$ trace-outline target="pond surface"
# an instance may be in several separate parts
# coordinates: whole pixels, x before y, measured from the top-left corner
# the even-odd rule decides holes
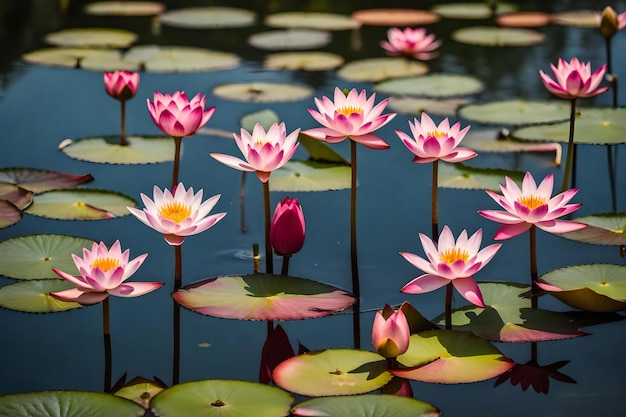
[[[311,72],[263,69],[264,51],[247,45],[247,37],[270,29],[261,23],[242,29],[190,30],[163,26],[155,32],[150,17],[89,17],[82,12],[84,1],[71,1],[66,16],[59,13],[57,2],[1,0],[3,54],[1,58],[0,121],[5,148],[0,154],[0,167],[29,167],[79,174],[90,173],[96,179],[85,187],[119,191],[139,201],[140,192],[151,196],[153,186],[169,187],[172,164],[134,165],[97,164],[71,159],[57,148],[62,139],[119,133],[119,104],[104,93],[101,72],[22,64],[20,54],[44,47],[40,37],[49,32],[70,27],[120,27],[139,33],[139,44],[189,45],[236,53],[245,62],[233,70],[179,74],[142,73],[137,96],[126,103],[128,133],[160,134],[149,115],[145,101],[154,91],[200,93],[217,109],[206,127],[238,132],[242,115],[270,108],[287,124],[287,131],[317,127],[306,109],[314,106],[313,98],[331,94],[335,87],[373,90],[373,83],[345,81],[334,70]],[[376,309],[408,300],[428,319],[441,315],[445,290],[422,295],[407,295],[398,290],[420,273],[398,254],[402,251],[423,254],[417,233],[430,233],[430,165],[412,164],[412,156],[398,139],[393,129],[407,131],[412,115],[401,114],[377,132],[392,146],[388,151],[359,148],[358,219],[363,349],[371,349],[371,325]],[[585,327],[590,336],[538,344],[539,363],[570,362],[559,371],[576,380],[576,385],[552,380],[547,396],[507,383],[494,388],[494,379],[474,384],[443,385],[412,382],[415,397],[438,406],[446,416],[615,416],[626,408],[626,371],[624,322]],[[100,221],[51,220],[27,214],[14,226],[0,230],[0,240],[32,234],[67,234],[107,242],[119,239],[132,255],[150,254],[135,276],[140,281],[165,281],[165,287],[137,299],[110,298],[114,381],[124,373],[171,380],[171,297],[174,254],[160,235],[130,216]],[[29,314],[0,309],[0,394],[59,389],[102,390],[101,308],[94,306],[56,314]],[[251,245],[263,242],[262,186],[253,175],[248,175],[244,208],[248,232],[241,233],[239,194],[241,174],[209,157],[212,152],[239,155],[232,140],[198,134],[185,141],[179,177],[185,185],[204,190],[205,197],[222,194],[214,211],[229,214],[209,231],[188,238],[183,246],[183,285],[211,277],[252,272]],[[468,99],[477,102],[515,98],[552,99],[537,73],[562,57],[590,61],[594,69],[605,62],[604,40],[596,29],[554,25],[538,29],[546,34],[546,43],[527,47],[508,48],[462,45],[449,37],[456,28],[492,22],[444,19],[427,29],[443,41],[438,58],[427,62],[430,71],[472,75],[487,84],[484,92]],[[261,348],[267,335],[264,323],[218,319],[183,310],[181,320],[181,381],[223,378],[257,381]],[[290,193],[302,203],[308,230],[303,250],[291,259],[289,275],[310,278],[350,291],[349,190],[318,193]],[[484,229],[483,246],[489,244],[499,225],[480,217],[477,210],[497,208],[484,191],[441,188],[439,220],[454,231]],[[593,246],[538,232],[538,274],[566,266],[593,263],[626,264],[617,247]],[[604,146],[581,146],[577,186],[581,188],[573,201],[584,204],[575,216],[612,211]],[[344,13],[372,7],[413,7],[416,2],[258,1],[251,2],[177,1],[164,1],[170,9],[203,5],[228,5],[256,10],[260,23],[267,14],[293,10]],[[219,84],[254,81],[282,82],[309,85],[315,93],[306,99],[284,103],[242,103],[214,97],[211,90]],[[281,323],[293,342],[299,341],[310,349],[352,347],[352,317],[347,313],[324,318]],[[476,277],[478,281],[529,282],[528,239],[527,234],[503,242],[500,252]],[[385,56],[378,43],[385,38],[385,27],[365,26],[358,31],[336,31],[326,50],[341,54],[347,61]],[[554,165],[553,154],[481,154],[468,165],[531,171],[537,180],[552,172],[559,185],[564,169]],[[518,2],[523,10],[561,11],[598,8],[605,5],[583,0],[563,2]],[[529,360],[531,345],[496,343],[499,350],[519,364]],[[619,149],[617,211],[624,211],[624,151]],[[609,106],[612,99],[609,93],[579,101],[582,106]],[[572,310],[548,295],[541,299],[541,307],[556,311]],[[617,75],[624,79],[625,55],[616,52],[614,66]],[[613,39],[614,52],[626,49],[626,32],[621,31]],[[347,140],[332,147],[347,159],[350,154]],[[450,116],[475,130],[485,126]],[[626,10],[626,1],[612,2],[618,12]],[[287,194],[272,193],[272,207]],[[618,103],[626,102],[625,88],[620,89]],[[456,293],[454,307],[467,303]],[[432,2],[419,2],[419,8],[428,9]],[[14,281],[0,277],[2,286]],[[301,149],[295,157],[307,158]]]

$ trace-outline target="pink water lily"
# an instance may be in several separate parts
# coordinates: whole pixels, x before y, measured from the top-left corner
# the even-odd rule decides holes
[[[427,34],[425,28],[412,28],[408,27],[403,30],[396,28],[390,28],[387,33],[388,40],[380,42],[381,47],[386,50],[388,54],[394,56],[399,55],[403,55],[422,60],[428,60],[436,57],[438,53],[434,51],[441,45],[441,41],[437,40],[434,34]]]
[[[424,111],[421,116],[421,123],[415,118],[413,122],[409,121],[409,125],[413,138],[398,129],[396,133],[404,144],[415,156],[413,161],[417,163],[429,163],[440,159],[444,161],[453,163],[467,160],[476,157],[477,153],[468,148],[458,146],[470,128],[470,125],[461,130],[459,121],[451,127],[447,117],[438,126],[434,122]]]
[[[494,240],[502,240],[514,237],[524,232],[534,225],[543,230],[552,233],[565,233],[583,229],[587,224],[565,220],[556,219],[573,212],[581,207],[581,204],[567,204],[579,190],[577,189],[569,189],[551,198],[553,187],[553,174],[548,174],[538,187],[530,172],[526,172],[523,180],[521,189],[511,178],[505,177],[506,185],[499,184],[503,195],[487,190],[487,194],[495,200],[506,211],[496,210],[480,210],[479,214],[488,219],[496,222],[503,223],[494,236]]]
[[[296,198],[291,199],[288,197],[278,203],[275,209],[271,223],[270,232],[270,241],[271,245],[278,255],[283,255],[290,256],[300,251],[304,244],[306,228],[303,212],[301,206]]]
[[[347,95],[337,86],[334,91],[334,102],[324,95],[322,99],[314,98],[315,103],[318,110],[308,109],[313,118],[324,127],[306,130],[301,133],[308,136],[331,143],[339,142],[349,137],[356,142],[373,149],[386,149],[390,146],[379,137],[372,132],[385,125],[395,117],[396,113],[382,114],[387,104],[388,98],[375,105],[375,92],[368,98],[364,89],[359,94],[356,89],[352,89]]]
[[[270,176],[271,172],[281,167],[291,159],[298,147],[297,139],[300,131],[299,128],[287,135],[284,123],[277,124],[277,123],[272,124],[266,132],[260,123],[256,123],[251,134],[243,128],[240,135],[233,134],[236,143],[246,160],[241,159],[233,156],[215,153],[210,154],[212,157],[230,167],[243,171],[255,172],[258,178],[263,182],[267,182]]]
[[[141,255],[129,262],[129,249],[122,252],[119,240],[117,240],[108,250],[104,242],[93,243],[91,250],[83,247],[83,257],[72,254],[74,262],[81,276],[75,276],[54,268],[53,271],[62,278],[77,286],[77,288],[50,293],[53,297],[66,301],[71,301],[86,305],[99,303],[111,295],[123,297],[136,297],[150,292],[162,286],[164,282],[124,282],[133,275],[146,258],[147,254]]]
[[[546,88],[553,94],[560,98],[569,99],[592,97],[606,91],[609,87],[599,87],[604,75],[607,66],[605,64],[600,67],[592,74],[590,62],[582,63],[574,56],[569,63],[560,58],[556,67],[551,63],[550,66],[555,78],[554,80],[540,69],[539,72],[542,80]]]
[[[414,254],[405,252],[400,253],[404,258],[416,267],[427,273],[416,278],[404,286],[401,291],[407,293],[415,294],[429,292],[439,288],[451,282],[463,297],[480,308],[485,306],[480,290],[473,278],[474,274],[483,268],[493,257],[500,248],[502,244],[492,244],[479,251],[482,238],[482,228],[468,238],[467,231],[463,230],[456,241],[448,226],[444,227],[437,243],[433,242],[428,236],[420,233],[420,238],[423,248],[428,260]]]
[[[115,71],[113,72],[105,72],[103,76],[104,80],[105,89],[108,94],[115,99],[123,101],[131,98],[135,95],[139,85],[139,72],[121,71]]]
[[[372,331],[372,343],[376,351],[382,356],[388,358],[393,358],[406,352],[409,346],[410,331],[408,322],[402,310],[394,311],[388,304],[381,311],[377,311],[374,320]]]
[[[162,190],[155,185],[153,191],[153,201],[142,192],[141,197],[145,207],[142,211],[133,207],[126,207],[130,212],[141,221],[164,235],[166,242],[171,245],[181,245],[186,236],[195,235],[208,229],[214,225],[226,215],[226,213],[219,213],[207,216],[219,199],[221,195],[215,195],[202,203],[203,190],[198,191],[195,195],[192,187],[186,190],[182,182],[177,185],[173,194],[167,189]]]
[[[173,137],[189,137],[196,133],[211,117],[215,110],[215,106],[204,109],[206,98],[198,93],[189,101],[185,92],[177,91],[172,95],[155,92],[153,103],[147,98],[147,105],[151,116],[154,122],[162,132]]]

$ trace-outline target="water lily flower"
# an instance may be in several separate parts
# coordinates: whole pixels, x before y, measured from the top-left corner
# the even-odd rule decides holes
[[[215,106],[204,109],[206,96],[201,96],[199,92],[190,101],[187,97],[185,92],[177,91],[172,96],[167,93],[163,94],[159,92],[154,92],[154,103],[147,99],[147,105],[151,116],[154,122],[162,132],[173,137],[189,137],[196,133],[201,127],[205,125],[215,111]]]
[[[437,126],[429,116],[423,112],[421,116],[421,123],[415,118],[413,122],[409,121],[409,125],[413,138],[398,129],[396,133],[404,144],[415,156],[413,161],[417,163],[429,163],[441,159],[447,162],[453,163],[467,160],[476,157],[477,153],[468,148],[458,146],[470,128],[470,125],[460,130],[460,122],[458,122],[451,127],[447,117]]]
[[[284,200],[279,202],[275,209],[271,223],[270,232],[270,242],[277,254],[289,256],[300,251],[304,243],[305,233],[305,223],[302,209],[297,199],[286,197]]]
[[[118,100],[123,101],[130,99],[135,95],[139,85],[139,72],[121,71],[117,71],[104,73],[104,83],[106,92],[112,97]]]
[[[420,239],[428,261],[414,254],[405,252],[400,253],[404,258],[416,267],[427,273],[416,278],[404,286],[401,291],[407,293],[415,294],[429,292],[439,288],[451,282],[463,297],[480,308],[485,306],[480,290],[472,276],[486,265],[493,257],[500,248],[502,244],[492,244],[479,251],[482,238],[482,228],[468,238],[467,231],[463,230],[456,241],[448,226],[444,227],[437,243],[433,242],[428,236],[420,233]]]
[[[380,43],[381,47],[386,50],[388,54],[393,56],[402,55],[408,56],[420,60],[429,60],[438,56],[438,52],[432,52],[441,45],[441,41],[437,40],[434,34],[426,34],[426,29],[422,28],[415,29],[408,27],[403,30],[396,28],[390,28],[387,33],[388,40]]]
[[[379,137],[372,132],[385,125],[395,117],[396,113],[381,114],[389,101],[386,99],[375,105],[375,92],[368,99],[364,89],[359,94],[356,89],[352,89],[347,95],[337,86],[334,91],[334,102],[324,95],[322,99],[314,98],[318,111],[309,108],[308,110],[314,119],[324,126],[303,131],[302,133],[308,136],[331,143],[339,142],[349,137],[356,142],[373,149],[386,149],[390,146]]]
[[[552,64],[550,64],[555,80],[546,74],[542,70],[538,70],[545,86],[550,92],[560,98],[569,99],[592,97],[607,91],[608,87],[599,87],[604,75],[607,65],[605,64],[600,67],[592,74],[590,62],[582,63],[574,56],[569,63],[560,58],[556,67]]]
[[[521,191],[517,184],[508,177],[505,177],[506,185],[499,184],[503,195],[487,190],[485,191],[506,211],[496,210],[479,210],[479,214],[490,220],[503,223],[494,236],[494,240],[502,240],[514,237],[524,232],[534,225],[547,232],[554,233],[563,233],[575,231],[587,226],[583,223],[565,220],[557,220],[557,218],[568,214],[580,208],[582,204],[567,204],[579,190],[577,189],[569,189],[551,198],[553,187],[553,174],[548,174],[538,187],[530,172],[526,172],[522,184]]]
[[[409,346],[410,331],[408,322],[402,310],[394,311],[387,303],[382,311],[377,311],[374,320],[372,331],[372,343],[376,351],[382,356],[388,358],[394,358],[406,352]]]
[[[258,178],[264,183],[269,179],[271,172],[281,167],[289,161],[299,146],[297,140],[300,130],[299,128],[287,135],[284,123],[274,123],[266,132],[261,124],[257,123],[254,127],[252,133],[241,128],[241,135],[233,134],[236,143],[247,161],[228,155],[213,153],[209,155],[228,166],[242,171],[255,172]]]
[[[610,6],[606,6],[601,14],[597,14],[597,20],[600,31],[603,37],[609,39],[615,35],[619,30],[623,29],[626,25],[626,12],[624,12],[617,14],[615,10]]]
[[[198,191],[195,195],[192,187],[186,190],[182,182],[177,185],[173,194],[167,189],[162,190],[155,185],[153,191],[154,201],[142,193],[141,198],[145,206],[143,210],[127,207],[130,212],[141,221],[164,235],[164,238],[168,244],[177,246],[182,244],[186,236],[194,235],[206,230],[214,225],[226,215],[226,213],[219,213],[207,216],[220,198],[219,194],[212,197],[202,203],[203,190]]]
[[[147,254],[141,255],[129,262],[129,248],[122,253],[119,240],[116,240],[109,250],[103,242],[93,244],[91,250],[83,247],[83,257],[72,254],[73,260],[81,276],[74,276],[53,267],[53,271],[62,278],[77,286],[77,288],[50,293],[53,297],[66,301],[71,301],[86,305],[99,303],[111,295],[123,297],[137,297],[150,292],[162,286],[164,282],[124,282],[133,275],[146,258]]]

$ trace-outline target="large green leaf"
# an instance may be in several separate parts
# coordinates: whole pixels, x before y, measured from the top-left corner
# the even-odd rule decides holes
[[[458,29],[451,33],[451,37],[458,42],[473,45],[500,47],[527,46],[541,43],[545,41],[545,35],[541,32],[530,29],[505,27],[487,26],[477,26],[473,27],[467,27]]]
[[[614,212],[589,215],[573,219],[575,221],[587,224],[587,227],[578,231],[560,234],[559,236],[576,241],[599,245],[626,245],[626,213]]]
[[[365,9],[356,11],[352,14],[352,18],[364,25],[387,26],[396,26],[400,27],[415,26],[422,26],[435,23],[440,20],[440,16],[434,12],[423,10],[404,8],[377,8],[375,9]]]
[[[363,394],[365,395],[313,398],[299,403],[292,408],[291,413],[296,416],[321,416],[344,417],[398,417],[402,416],[421,417],[437,417],[442,414],[436,407],[423,401],[401,396],[378,394]]]
[[[182,46],[172,46],[142,45],[131,48],[123,57],[124,62],[131,62],[149,72],[161,73],[194,72],[215,71],[235,68],[240,65],[241,59],[234,54],[226,52],[194,47]]]
[[[264,63],[264,67],[272,69],[302,70],[305,71],[324,71],[334,69],[338,67],[344,63],[344,58],[336,54],[318,51],[309,51],[305,52],[287,52],[268,54],[265,59]]]
[[[151,1],[135,1],[131,0],[123,1],[99,1],[87,4],[84,8],[84,13],[94,15],[119,16],[151,16],[160,14],[165,10],[165,6],[163,3]]]
[[[439,162],[438,183],[439,188],[472,189],[486,189],[500,192],[500,188],[499,184],[504,181],[504,177],[508,176],[516,181],[521,181],[524,175],[522,171],[513,171],[491,168],[478,168],[459,163],[451,163]]]
[[[351,171],[350,167],[343,164],[293,160],[288,162],[281,168],[273,172],[270,178],[269,185],[271,191],[293,192],[322,191],[337,190],[350,188],[351,180]]]
[[[101,47],[124,48],[128,47],[136,41],[139,36],[135,33],[120,29],[98,28],[69,28],[53,33],[51,33],[45,36],[45,41],[50,44],[67,47]]]
[[[313,90],[309,86],[282,83],[262,82],[250,82],[248,83],[233,83],[218,85],[213,88],[212,93],[219,97],[224,99],[245,102],[261,103],[286,102],[296,101],[305,99],[313,94]]]
[[[265,109],[263,110],[247,114],[242,117],[240,121],[241,128],[251,133],[258,122],[266,131],[270,128],[272,124],[280,122],[279,116],[271,109]]]
[[[2,168],[0,171],[0,183],[15,185],[33,192],[38,193],[55,189],[71,188],[81,184],[93,181],[94,178],[89,174],[78,175],[53,171],[29,168]]]
[[[105,190],[87,189],[76,189],[74,190],[52,190],[36,196],[34,202],[26,211],[27,213],[43,217],[58,219],[73,220],[88,220],[107,219],[125,216],[129,214],[126,207],[130,206],[135,207],[137,203],[133,199],[120,193]]]
[[[66,280],[56,279],[46,279],[44,280],[37,280],[21,281],[0,287],[0,306],[9,309],[23,312],[34,313],[46,313],[59,312],[81,307],[79,303],[62,301],[48,294],[51,292],[61,291],[77,287]]]
[[[0,202],[0,229],[11,226],[18,222],[22,219],[23,213],[20,209],[11,202],[7,200],[2,199]]]
[[[282,12],[284,13],[269,14],[266,18],[264,23],[268,26],[282,28],[305,28],[325,30],[342,30],[355,29],[360,27],[360,23],[350,17],[350,16],[332,13],[300,12]]]
[[[430,115],[455,116],[457,111],[458,107],[467,103],[469,99],[461,98],[439,99],[422,98],[406,96],[390,96],[388,104],[388,108],[396,112],[416,116],[424,112],[428,113]]]
[[[431,74],[414,77],[389,80],[376,85],[374,90],[386,94],[391,94],[410,95],[433,98],[446,98],[465,95],[476,94],[484,90],[484,84],[478,79],[472,76],[440,73]]]
[[[481,103],[471,104],[460,107],[459,112],[460,116],[469,120],[485,124],[500,125],[510,125],[517,126],[521,125],[554,122],[568,120],[570,113],[570,103],[565,100],[556,100],[546,101],[516,99],[512,100],[493,101]]]
[[[387,370],[387,362],[383,357],[374,352],[348,349],[329,349],[321,351],[314,351],[293,357],[284,361],[276,367],[273,373],[273,380],[278,386],[295,393],[310,396],[346,395],[366,393],[380,388],[389,382],[393,376]]]
[[[495,13],[497,14],[513,12],[519,9],[517,5],[510,3],[506,3],[498,1],[493,3],[485,2],[458,2],[454,3],[438,4],[432,7],[431,10],[436,13],[445,18],[458,19],[486,19],[490,17]]]
[[[326,162],[349,166],[350,162],[348,161],[335,151],[326,143],[323,141],[309,137],[305,135],[299,135],[299,143],[305,148],[309,155],[311,160],[319,162]]]
[[[146,409],[150,408],[150,403],[153,397],[164,390],[166,387],[160,383],[155,382],[142,377],[136,377],[114,393],[117,396],[131,400],[140,405]]]
[[[253,25],[256,19],[256,14],[251,11],[239,8],[225,7],[190,7],[171,10],[160,15],[160,23],[171,26],[193,29],[226,28],[244,27]]]
[[[64,140],[61,150],[70,157],[76,159],[90,162],[114,164],[146,164],[173,161],[175,146],[171,137],[160,136],[156,137],[148,136],[128,136],[127,139],[129,144],[125,146],[120,145],[120,139],[119,135],[95,137],[77,139],[76,141]]]
[[[340,68],[337,74],[341,78],[349,81],[368,82],[376,82],[385,80],[391,78],[406,77],[426,74],[429,69],[427,65],[421,62],[400,57],[386,57],[382,58],[372,58],[353,61],[346,64]]]
[[[299,50],[320,48],[326,46],[332,40],[332,35],[330,32],[311,29],[288,29],[286,30],[278,30],[258,33],[253,35],[248,38],[248,42],[253,46],[260,49],[276,51],[277,50]]]
[[[71,68],[89,68],[102,71],[115,69],[135,71],[139,69],[137,64],[129,62],[123,61],[121,53],[116,50],[111,50],[92,48],[53,47],[36,50],[22,55],[22,59],[28,63],[47,66],[57,66]]]

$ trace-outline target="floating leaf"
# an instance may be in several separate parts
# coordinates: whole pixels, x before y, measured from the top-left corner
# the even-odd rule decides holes
[[[55,189],[71,188],[81,184],[93,181],[94,178],[90,174],[78,175],[66,173],[29,168],[2,168],[0,171],[0,183],[5,183],[15,185],[33,192],[34,193],[39,193]]]
[[[562,158],[562,147],[560,143],[531,143],[523,141],[518,141],[508,137],[501,137],[502,130],[484,129],[482,130],[472,130],[464,137],[463,142],[464,145],[476,151],[485,152],[499,152],[503,153],[518,152],[555,152],[555,165],[560,165]]]
[[[171,46],[141,45],[130,49],[124,56],[124,60],[140,65],[148,72],[163,73],[188,72],[213,71],[231,69],[240,65],[240,58],[234,54],[225,52],[193,47]]]
[[[278,115],[270,109],[266,109],[260,111],[251,113],[246,115],[241,118],[240,123],[241,127],[249,132],[253,132],[254,126],[259,122],[263,128],[268,131],[272,124],[280,122]]]
[[[626,108],[586,108],[580,109],[575,122],[574,142],[582,144],[617,144],[626,143]],[[530,126],[518,129],[512,132],[511,136],[517,139],[539,141],[545,141],[568,142],[569,138],[569,120],[564,122],[535,126]]]
[[[0,200],[0,229],[10,226],[20,221],[23,215],[22,211],[11,202],[7,200]]]
[[[245,102],[263,103],[278,102],[288,102],[302,100],[313,95],[313,91],[309,86],[280,83],[260,82],[251,82],[249,83],[232,83],[219,85],[213,88],[212,93],[217,96],[224,99]]]
[[[252,26],[256,19],[256,14],[251,11],[239,8],[225,7],[194,7],[174,10],[171,10],[160,15],[159,19],[162,24],[177,27],[195,29],[222,28],[231,28]]]
[[[599,18],[598,20],[599,11],[589,10],[569,10],[571,11],[562,12],[553,14],[552,19],[553,23],[568,26],[592,28],[597,28],[599,25]]]
[[[438,99],[420,98],[404,96],[391,96],[388,103],[388,107],[395,112],[417,116],[424,112],[428,113],[430,115],[452,116],[456,116],[458,107],[467,103],[467,99],[460,98],[444,99]]]
[[[50,44],[59,46],[70,47],[100,47],[123,48],[127,48],[137,40],[138,36],[136,33],[120,29],[96,28],[69,28],[57,32],[51,33],[45,36],[45,41]]]
[[[77,68],[85,66],[95,69],[103,67],[107,68],[112,66],[120,69],[137,70],[136,63],[123,63],[120,51],[114,50],[79,48],[52,47],[33,51],[22,55],[22,59],[28,63],[47,66],[57,66],[71,68]]]
[[[496,125],[510,125],[517,126],[521,125],[545,123],[569,120],[570,110],[570,103],[565,100],[540,101],[536,100],[522,100],[517,99],[513,100],[493,101],[482,103],[470,104],[459,108],[459,116],[475,122]]]
[[[149,409],[152,398],[158,394],[166,388],[165,386],[142,377],[137,377],[130,381],[122,388],[113,393],[117,396],[131,400],[140,405],[145,409]]]
[[[441,415],[440,411],[432,405],[422,401],[402,396],[374,394],[365,394],[356,396],[329,397],[313,398],[299,403],[292,408],[291,413],[295,416],[322,416],[345,417],[396,417],[400,416],[423,417],[437,417]]]
[[[64,142],[64,146],[60,149],[70,157],[75,159],[92,162],[114,164],[146,164],[173,161],[174,156],[174,143],[171,137],[161,136],[127,136],[128,145],[124,146],[120,145],[120,139],[119,135],[84,138],[69,142]]]
[[[344,60],[341,56],[326,52],[293,52],[289,53],[279,53],[269,54],[264,61],[264,67],[272,69],[304,70],[307,71],[322,71],[336,68],[343,64]]]
[[[282,388],[301,395],[314,396],[341,395],[351,395],[369,392],[380,388],[389,382],[393,376],[387,371],[387,363],[385,359],[376,353],[368,351],[345,349],[329,349],[321,351],[314,351],[293,357],[283,362],[276,367],[273,373],[274,382]]]
[[[332,38],[331,32],[309,29],[290,29],[288,30],[280,30],[258,33],[253,35],[248,38],[248,43],[257,48],[265,50],[294,50],[319,48],[328,45]]]
[[[401,57],[389,57],[387,58],[375,58],[358,60],[350,62],[339,69],[338,76],[346,80],[364,82],[376,82],[391,78],[404,77],[418,75],[422,75],[428,72],[429,69],[427,65],[421,62],[411,60]]]
[[[525,12],[519,12],[503,14],[496,18],[496,23],[501,26],[512,27],[542,27],[547,25],[551,22],[552,18],[550,14],[544,12],[530,11]]]
[[[390,9],[381,8],[379,9],[370,9],[358,10],[351,15],[353,19],[364,25],[391,26],[405,27],[412,26],[422,26],[435,23],[440,20],[440,16],[430,11],[414,9],[402,9],[398,8]]]
[[[313,161],[303,161],[293,160],[288,162],[281,168],[273,172],[269,182],[270,191],[292,192],[323,191],[346,189],[350,188],[351,180],[351,171],[350,167],[343,164],[319,162]]]
[[[607,264],[591,264],[589,265],[578,265],[554,270],[541,276],[538,285],[559,300],[572,307],[587,311],[600,312],[612,312],[626,310],[626,266]]]
[[[139,417],[145,415],[145,410],[131,401],[113,395],[93,392],[71,391],[43,391],[6,395],[0,396],[0,415],[15,417],[73,417],[78,416],[101,417]]]
[[[438,73],[414,77],[397,79],[386,81],[376,85],[374,90],[387,94],[412,95],[433,98],[444,98],[464,95],[477,94],[484,90],[484,84],[478,79],[472,76]]]
[[[309,154],[310,160],[318,162],[329,162],[349,166],[350,162],[348,161],[330,147],[327,143],[304,135],[299,135],[299,142]]]
[[[106,219],[125,216],[129,214],[127,206],[135,207],[137,203],[133,199],[120,193],[105,190],[87,189],[77,189],[75,190],[52,190],[36,196],[34,203],[26,210],[27,213],[48,218],[71,220],[89,220]]]
[[[286,12],[268,15],[265,20],[265,24],[270,27],[287,28],[305,28],[325,30],[345,30],[359,28],[360,24],[349,16],[345,15],[330,13],[300,12]]]
[[[411,335],[409,349],[397,358],[400,363],[408,368],[389,370],[392,374],[403,378],[425,382],[451,384],[476,382],[486,380],[499,375],[513,367],[515,363],[501,354],[499,350],[486,340],[478,337],[472,333],[448,330],[430,330]]]
[[[599,245],[626,245],[626,213],[611,212],[591,215],[577,218],[572,220],[587,224],[587,227],[578,231],[560,234],[559,236],[576,241]]]
[[[84,8],[84,12],[87,14],[96,15],[119,16],[151,16],[161,14],[165,9],[165,5],[162,3],[150,1],[100,1],[87,4]]]
[[[487,46],[527,46],[542,43],[545,39],[544,33],[529,29],[504,27],[476,26],[457,29],[451,35],[452,39],[462,43],[474,45]]]
[[[47,234],[20,236],[0,242],[0,274],[11,278],[28,280],[35,279],[58,278],[51,268],[56,268],[65,272],[78,275],[78,271],[74,263],[71,255],[75,254],[81,256],[83,248],[90,248],[94,240],[83,238],[63,235]]]
[[[47,313],[60,312],[81,307],[79,303],[63,301],[49,295],[50,292],[61,291],[77,287],[68,281],[60,279],[48,279],[44,280],[37,280],[21,281],[0,287],[0,307],[22,312],[35,313]]]
[[[430,10],[444,18],[459,19],[486,19],[490,17],[494,14],[509,13],[517,10],[517,6],[509,3],[498,2],[494,3],[485,2],[479,3],[457,3],[441,4],[433,6]]]
[[[152,400],[151,407],[155,415],[171,417],[211,417],[215,416],[234,417],[252,416],[257,417],[280,417],[287,416],[293,399],[291,395],[275,387],[247,381],[229,380],[201,380],[175,385],[163,391]]]
[[[177,302],[184,307],[198,313],[215,317],[245,320],[291,320],[322,317],[345,309],[354,303],[354,297],[349,293],[332,286],[307,279],[269,274],[251,274],[240,276],[226,276],[208,279],[185,286],[172,295]]]
[[[30,191],[17,185],[0,182],[0,200],[6,200],[16,207],[19,210],[23,210],[31,204],[33,200],[33,193]],[[12,213],[13,211],[11,207],[8,207],[8,212]]]
[[[523,178],[525,172],[498,169],[494,168],[482,168],[472,167],[459,163],[453,164],[451,163],[439,162],[438,185],[440,188],[471,189],[490,190],[500,192],[500,183],[504,181],[504,177],[508,176],[515,181],[520,182]]]

